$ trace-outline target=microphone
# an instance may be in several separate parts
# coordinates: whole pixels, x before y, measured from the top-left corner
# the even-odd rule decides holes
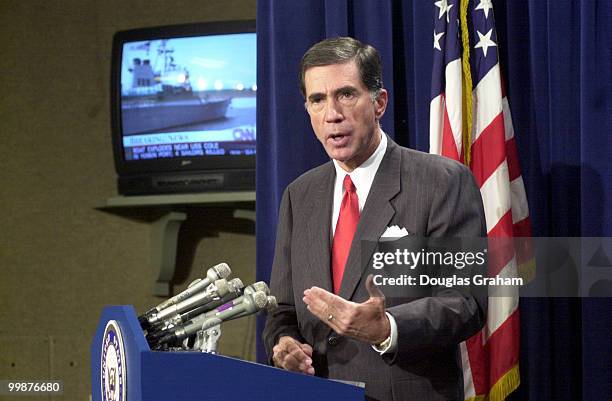
[[[251,293],[257,291],[262,291],[267,295],[271,294],[268,286],[265,282],[261,281],[252,284],[248,286],[244,289],[244,293]]]
[[[229,292],[225,295],[218,299],[217,299],[186,312],[181,314],[179,318],[171,323],[176,325],[189,320],[205,312],[207,312],[236,298],[241,295],[241,291],[244,286],[243,282],[239,278],[235,278],[228,281]]]
[[[214,310],[209,311],[202,316],[205,318],[210,318],[214,317],[220,313],[227,309],[233,308],[241,304],[245,299],[245,295],[247,296],[252,293],[247,293],[250,286],[245,289],[245,294],[244,296],[239,297],[232,301],[225,304]],[[277,301],[274,296],[268,295],[266,298],[265,308],[267,313],[278,307]],[[250,313],[240,313],[224,321],[228,321],[243,317]],[[263,291],[254,291],[257,292],[261,292],[266,293]]]
[[[266,308],[267,312],[269,312],[279,307],[275,296],[273,296],[269,295],[267,298],[267,303]]]
[[[266,306],[265,304],[266,313],[268,313],[278,307],[277,301],[275,297],[276,296],[268,295],[267,297]],[[239,318],[246,316],[246,314],[239,314],[231,319],[227,319],[231,320]]]
[[[184,328],[183,322],[187,322],[203,314],[203,318],[213,317],[221,311],[231,308],[241,303],[244,298],[240,294],[240,290],[243,286],[242,281],[238,278],[234,278],[227,283],[230,289],[229,293],[219,299],[216,299],[179,315],[175,315],[171,318],[164,321],[164,326],[153,330],[148,330],[146,337],[149,344],[154,344],[160,338],[178,328]],[[250,295],[257,291],[260,291],[267,295],[271,292],[268,286],[265,282],[261,281],[252,284],[243,289],[243,294]],[[276,299],[272,296],[268,296],[268,300],[266,306],[266,310],[269,311],[277,307]],[[242,314],[230,319],[231,320],[244,316]]]
[[[231,292],[231,293],[222,298],[198,307],[181,315],[181,322],[184,322],[197,316],[204,313],[206,317],[214,316],[216,312],[215,308],[231,302],[226,308],[237,305],[242,302],[243,298],[238,291],[235,293]],[[262,291],[268,296],[270,292],[266,283],[262,281],[251,284],[243,289],[243,294],[250,295],[258,291]],[[240,282],[240,287],[244,286],[239,279],[233,279]],[[218,308],[222,310],[224,309]]]
[[[269,288],[265,282],[256,282],[244,288],[242,296],[236,298],[224,303],[216,309],[210,309],[203,315],[205,318],[212,317],[221,312],[227,309],[232,308],[242,303],[246,296],[244,295],[249,296],[257,292],[262,292],[266,297],[269,293]]]
[[[225,304],[241,295],[241,290],[244,285],[242,281],[238,278],[235,278],[227,282],[229,292],[220,298],[216,299],[180,314],[175,314],[170,318],[165,320],[163,326],[152,330],[148,330],[146,337],[149,343],[155,342],[155,340],[162,337],[178,327],[183,327],[182,323],[190,320],[221,305]]]
[[[139,317],[138,319],[143,329],[147,329],[151,326],[148,324],[149,316],[158,312],[170,306],[178,303],[205,289],[216,280],[227,278],[231,273],[230,267],[225,263],[220,263],[208,269],[206,278],[202,279],[198,279],[189,284],[188,288],[151,309]]]
[[[231,302],[220,307],[215,310],[215,315],[210,317],[205,315],[201,315],[188,322],[182,327],[180,327],[173,331],[164,335],[157,342],[157,347],[164,343],[172,343],[180,341],[196,333],[201,330],[204,331],[221,323],[240,316],[244,316],[256,313],[266,307],[269,299],[263,291],[257,291],[252,294],[248,294],[241,296],[241,302],[234,305],[228,306]]]
[[[231,273],[230,267],[225,263],[221,263],[214,266],[207,270],[207,274],[206,278],[194,281],[189,285],[187,289],[163,302],[156,307],[157,311],[160,311],[189,297],[196,293],[206,289],[208,286],[216,280],[228,278]]]
[[[169,318],[191,309],[197,306],[208,303],[216,298],[222,297],[227,294],[230,290],[228,283],[225,279],[219,279],[212,284],[203,292],[199,292],[192,296],[166,308],[157,313],[148,314],[147,320],[149,327],[157,324]]]

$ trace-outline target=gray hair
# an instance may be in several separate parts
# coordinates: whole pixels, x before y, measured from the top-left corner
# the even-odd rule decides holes
[[[313,45],[303,56],[300,65],[300,90],[303,96],[306,97],[305,82],[305,73],[308,69],[313,67],[347,63],[354,60],[358,68],[363,83],[370,92],[374,100],[383,87],[381,59],[378,52],[373,46],[365,44],[351,37],[338,37],[336,38],[326,39]]]

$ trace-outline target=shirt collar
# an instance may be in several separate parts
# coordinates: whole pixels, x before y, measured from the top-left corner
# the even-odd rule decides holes
[[[336,171],[336,183],[341,185],[345,175],[349,174],[354,184],[357,189],[357,193],[360,200],[360,204],[366,200],[368,194],[379,166],[384,156],[388,141],[386,135],[382,130],[378,130],[378,134],[382,136],[378,146],[372,155],[363,163],[351,172],[347,173],[339,164],[336,160],[333,160]]]

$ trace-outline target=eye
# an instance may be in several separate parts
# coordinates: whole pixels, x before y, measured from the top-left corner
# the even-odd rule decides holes
[[[345,91],[341,93],[341,98],[344,99],[349,100],[353,98],[354,97],[354,93],[350,91]]]
[[[309,99],[309,102],[314,105],[320,104],[323,100],[323,98],[318,96],[317,96]]]

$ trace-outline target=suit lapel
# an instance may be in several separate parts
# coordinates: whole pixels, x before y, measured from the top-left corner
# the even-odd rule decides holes
[[[371,188],[362,212],[355,236],[352,243],[351,249],[345,270],[339,295],[346,299],[351,299],[365,271],[366,266],[372,256],[378,240],[395,214],[395,210],[390,202],[400,191],[401,152],[398,146],[388,137],[387,150],[376,174]]]
[[[311,278],[313,286],[317,286],[331,292],[332,290],[332,284],[330,264],[331,257],[330,256],[331,249],[330,240],[334,182],[335,178],[335,170],[331,161],[322,178],[317,190],[312,194],[315,195],[311,199],[311,209],[306,213],[307,221],[307,241],[303,246],[307,248],[308,258],[312,273]]]

